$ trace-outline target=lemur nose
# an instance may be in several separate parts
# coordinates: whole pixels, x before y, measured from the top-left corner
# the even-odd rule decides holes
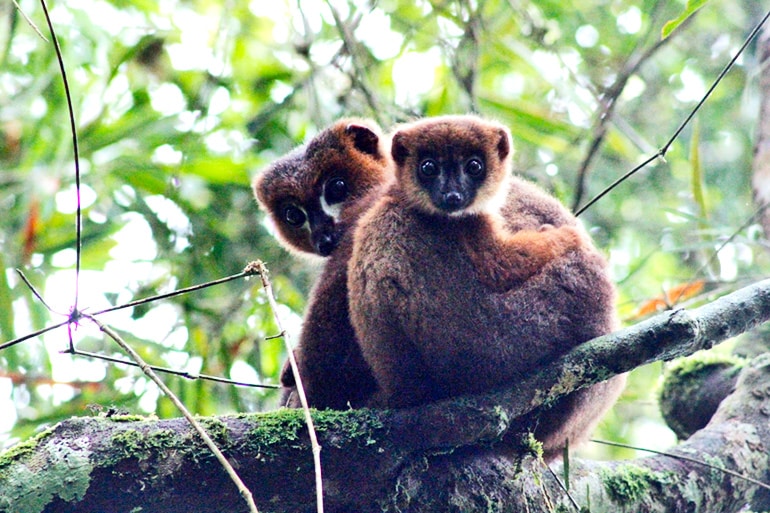
[[[463,202],[463,196],[459,192],[453,191],[444,194],[444,202],[446,206],[450,209],[456,209],[462,206]]]
[[[331,234],[322,234],[315,243],[315,247],[318,254],[325,257],[330,255],[336,247],[337,243],[336,238]]]

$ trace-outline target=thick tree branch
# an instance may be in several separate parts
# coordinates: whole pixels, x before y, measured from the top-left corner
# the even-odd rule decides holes
[[[770,318],[770,279],[745,288],[698,309],[667,312],[625,330],[587,342],[568,355],[507,390],[449,400],[419,408],[390,411],[315,412],[314,418],[323,452],[326,511],[366,511],[401,508],[405,510],[476,510],[482,503],[493,504],[500,511],[546,511],[549,504],[569,504],[554,479],[532,457],[501,456],[493,444],[517,429],[514,419],[537,406],[579,388],[658,359],[669,359],[704,349]],[[64,512],[130,511],[141,506],[142,511],[241,511],[245,507],[231,481],[183,420],[136,420],[121,418],[77,418],[61,423],[48,432],[7,452],[0,459],[0,510]],[[627,463],[572,462],[570,480],[575,498],[582,505],[591,504],[591,511],[617,510],[618,504],[635,504],[634,510],[673,511],[677,505],[699,505],[691,511],[738,511],[737,502],[749,503],[758,485],[698,465],[663,456]],[[314,511],[313,457],[301,411],[283,410],[271,413],[201,419],[206,428],[249,486],[261,511]],[[698,457],[767,482],[768,454],[763,441],[770,440],[770,357],[762,357],[744,371],[735,393],[723,403],[712,423],[674,451]]]

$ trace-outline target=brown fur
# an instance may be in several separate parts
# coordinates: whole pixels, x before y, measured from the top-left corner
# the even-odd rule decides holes
[[[568,251],[577,250],[581,243],[581,233],[570,225],[548,230],[548,225],[542,225],[536,230],[524,229],[513,232],[506,231],[498,209],[507,187],[512,150],[509,131],[503,126],[490,122],[479,123],[476,118],[453,117],[420,122],[399,131],[393,137],[392,150],[397,166],[396,172],[400,191],[416,210],[441,217],[462,216],[462,222],[455,223],[463,248],[473,263],[479,281],[499,292],[504,292],[538,272],[548,262]],[[415,176],[416,170],[422,161],[430,158],[445,166],[461,166],[473,156],[484,157],[486,172],[482,182],[465,187],[464,192],[474,189],[470,203],[456,212],[447,213],[435,205],[430,192]]]
[[[346,215],[346,210],[359,199],[367,195],[370,190],[391,179],[389,148],[382,137],[380,128],[370,120],[352,118],[339,120],[318,134],[308,143],[273,163],[256,177],[253,186],[256,199],[264,211],[268,213],[276,228],[279,239],[287,249],[300,253],[328,256],[319,251],[318,242],[323,236],[331,239],[333,249],[350,223],[352,215]],[[324,211],[322,204],[324,186],[331,178],[342,178],[347,182],[349,190],[348,198],[341,204],[339,213],[335,218]],[[293,226],[282,219],[281,212],[287,206],[299,207],[309,220],[300,226]]]
[[[310,405],[317,408],[343,409],[350,405],[359,407],[375,388],[373,377],[359,350],[348,314],[347,279],[347,261],[351,251],[352,225],[393,177],[388,148],[377,126],[370,121],[345,119],[339,121],[320,133],[307,144],[274,163],[255,180],[255,193],[260,204],[274,220],[281,241],[294,251],[319,254],[318,241],[325,240],[333,246],[326,246],[329,257],[310,295],[300,338],[294,353],[297,360],[303,385]],[[321,202],[325,183],[331,178],[343,177],[348,186],[350,195],[339,205],[336,219],[325,212]],[[300,405],[296,392],[294,377],[287,361],[282,372],[283,403],[293,408]],[[292,226],[281,218],[282,209],[288,204],[300,207],[311,221],[300,227]]]
[[[397,168],[397,181],[359,221],[348,271],[350,314],[364,357],[371,367],[380,388],[370,403],[375,406],[404,407],[467,393],[476,393],[514,384],[532,369],[545,364],[590,338],[610,332],[615,326],[614,289],[608,279],[605,262],[571,215],[557,201],[534,186],[516,178],[510,180],[506,196],[498,197],[499,184],[508,176],[508,152],[500,151],[499,126],[469,115],[428,119],[408,126],[393,137],[392,152]],[[439,212],[429,202],[418,183],[414,167],[427,155],[459,159],[466,153],[481,151],[486,158],[490,181],[482,184],[474,202],[463,211],[450,216]],[[607,409],[622,388],[622,378],[568,395],[539,419],[528,419],[537,426],[536,435],[544,442],[547,459],[555,457],[567,437],[572,445],[586,438],[599,416]],[[513,253],[500,250],[513,240]],[[484,257],[491,246],[493,258]]]

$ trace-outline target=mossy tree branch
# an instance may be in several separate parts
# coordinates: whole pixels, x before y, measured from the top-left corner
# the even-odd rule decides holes
[[[546,511],[549,504],[570,504],[552,476],[533,457],[501,456],[493,444],[517,429],[515,418],[548,401],[579,388],[658,359],[670,359],[704,349],[770,318],[770,279],[735,292],[698,309],[667,312],[625,330],[590,341],[510,389],[440,402],[420,408],[390,411],[315,412],[314,417],[323,455],[326,511],[371,511],[379,508],[413,510],[468,510],[487,502],[500,511],[520,511],[526,501],[529,511]],[[244,507],[238,492],[184,420],[136,420],[123,417],[73,418],[0,457],[0,510],[66,512],[128,511],[141,507],[143,511],[241,511]],[[261,511],[314,511],[313,458],[301,411],[285,411],[204,419],[205,426],[248,484]],[[698,503],[704,512],[717,503],[726,511],[736,511],[726,493],[747,503],[760,486],[695,464],[662,456],[629,463],[571,462],[571,480],[576,502],[598,512],[608,505],[633,503],[653,511],[671,510],[672,505]],[[770,440],[770,427],[766,412],[770,411],[770,358],[761,358],[745,370],[734,394],[723,403],[711,424],[676,450],[767,482],[768,456],[762,441]]]

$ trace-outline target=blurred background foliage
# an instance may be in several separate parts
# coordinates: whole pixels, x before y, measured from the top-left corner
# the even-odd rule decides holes
[[[523,0],[403,1],[69,0],[50,3],[73,95],[82,172],[83,244],[79,307],[93,310],[239,273],[248,261],[260,258],[268,264],[284,320],[296,332],[316,268],[280,249],[253,200],[249,181],[260,169],[338,117],[352,115],[373,117],[385,128],[417,116],[475,111],[510,125],[516,142],[515,170],[545,187],[574,209],[663,146],[762,16],[760,2],[713,0],[662,40],[662,27],[685,12],[684,1],[644,0],[533,1]],[[754,221],[749,174],[758,102],[756,59],[753,44],[666,155],[619,186],[580,216],[609,257],[620,294],[618,307],[626,324],[677,299],[649,301],[672,287],[695,282],[689,304],[737,287],[768,271],[767,245]],[[60,72],[39,2],[19,0],[20,8],[47,38],[40,37],[10,1],[0,4],[0,262],[0,341],[7,341],[63,320],[75,301],[75,187],[72,141]],[[282,341],[267,338],[277,332],[258,280],[243,280],[101,317],[125,336],[149,363],[256,383],[275,383],[285,355]],[[63,353],[69,342],[64,328],[0,351],[0,446],[28,436],[36,429],[66,417],[110,410],[176,416],[170,404],[136,369]],[[637,369],[622,400],[603,423],[597,437],[661,449],[675,440],[660,421],[655,399],[663,365]],[[166,381],[192,411],[202,414],[254,411],[275,408],[276,392],[167,376]],[[97,331],[83,324],[73,334],[77,348],[114,356],[121,351]],[[15,273],[20,268],[57,313],[46,310]],[[630,454],[592,444],[590,456],[617,457]]]

